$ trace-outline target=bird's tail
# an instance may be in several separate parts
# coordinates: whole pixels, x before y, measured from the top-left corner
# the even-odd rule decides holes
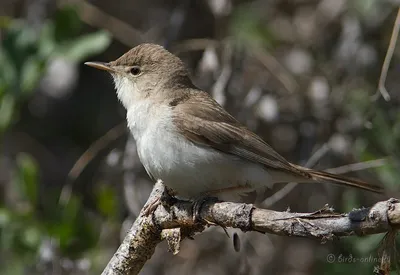
[[[383,188],[380,186],[375,185],[356,179],[333,174],[327,172],[317,171],[310,169],[305,168],[295,165],[297,169],[299,169],[306,173],[310,175],[313,180],[318,181],[326,182],[331,182],[339,185],[355,187],[357,188],[366,190],[371,191],[377,193],[383,193]]]

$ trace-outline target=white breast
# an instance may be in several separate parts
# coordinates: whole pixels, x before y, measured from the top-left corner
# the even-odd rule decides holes
[[[239,201],[241,196],[245,193],[267,188],[271,182],[270,176],[265,169],[260,166],[230,155],[225,154],[211,148],[198,146],[187,140],[176,131],[171,119],[171,110],[169,106],[154,106],[147,100],[142,100],[131,106],[127,114],[128,125],[137,143],[139,157],[147,172],[155,179],[161,179],[180,196],[190,198],[198,196],[205,192],[239,186],[245,186],[249,188],[231,192],[226,196],[219,196],[220,198],[232,201]]]

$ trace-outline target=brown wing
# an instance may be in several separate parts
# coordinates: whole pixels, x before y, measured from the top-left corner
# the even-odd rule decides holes
[[[269,146],[265,141],[242,125],[234,118],[229,114],[215,101],[206,92],[194,92],[192,96],[186,99],[183,104],[177,104],[175,107],[175,114],[174,121],[183,136],[197,144],[210,147],[226,153],[235,155],[253,162],[263,164],[269,168],[285,170],[306,178],[312,178],[309,174],[296,168]]]
[[[357,179],[349,178],[309,169],[290,163],[275,151],[264,141],[258,136],[246,128],[230,115],[215,101],[210,96],[204,92],[194,90],[191,96],[182,98],[182,102],[174,102],[175,113],[174,122],[181,134],[194,143],[204,146],[208,146],[220,151],[237,156],[255,163],[260,163],[271,169],[276,169],[287,172],[299,177],[299,182],[307,182],[308,180],[327,181],[342,185],[355,187],[375,192],[381,193],[383,189],[379,186],[372,185]]]

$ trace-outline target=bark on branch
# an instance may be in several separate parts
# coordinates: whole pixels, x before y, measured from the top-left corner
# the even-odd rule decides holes
[[[400,226],[400,201],[394,198],[379,202],[369,208],[358,209],[344,214],[334,213],[328,206],[313,213],[303,213],[281,212],[257,208],[250,204],[206,201],[202,206],[200,212],[201,219],[208,221],[208,225],[238,228],[244,231],[256,231],[262,233],[269,233],[278,235],[304,237],[318,239],[324,242],[341,236],[364,235],[376,234],[386,232],[391,232]],[[172,253],[178,253],[181,239],[192,236],[196,233],[204,230],[207,225],[193,221],[192,203],[179,200],[169,207],[159,206],[152,215],[148,216],[143,215],[143,210],[132,226],[119,248],[105,268],[102,275],[121,274],[138,274],[145,263],[152,255],[157,244],[165,238]],[[162,196],[165,188],[160,180],[155,186],[144,208]]]

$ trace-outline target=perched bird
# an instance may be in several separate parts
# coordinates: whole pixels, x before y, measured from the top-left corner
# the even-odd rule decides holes
[[[226,111],[207,93],[196,87],[192,82],[183,62],[177,57],[159,45],[151,44],[141,44],[130,50],[116,60],[108,63],[98,62],[88,62],[84,64],[110,72],[114,80],[118,97],[127,111],[127,124],[137,144],[138,155],[149,176],[154,180],[161,179],[167,187],[171,188],[178,197],[193,199],[203,196],[210,196],[233,202],[252,201],[263,199],[264,191],[276,183],[296,182],[300,183],[319,182],[331,182],[342,185],[355,187],[380,193],[381,187],[369,184],[362,181],[302,167],[288,162],[257,135],[245,127]]]

